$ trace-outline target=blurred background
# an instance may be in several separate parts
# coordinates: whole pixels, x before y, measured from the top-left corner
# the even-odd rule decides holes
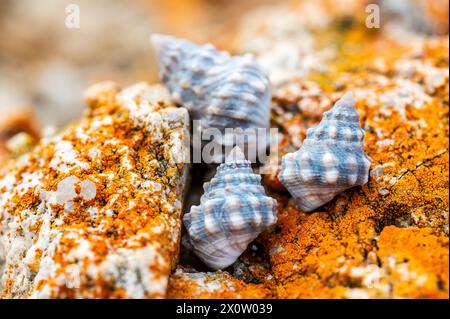
[[[236,23],[240,16],[257,5],[284,2],[279,0],[216,0],[212,1],[200,0],[177,0],[173,1],[157,0],[98,0],[94,1],[82,0],[0,0],[0,113],[6,114],[18,108],[35,107],[41,124],[60,126],[79,116],[83,110],[82,91],[91,84],[103,80],[113,80],[123,85],[143,80],[153,82],[157,80],[157,71],[154,64],[149,39],[150,34],[156,32],[173,34],[201,42],[212,40],[219,43],[223,34]],[[77,4],[80,10],[80,28],[67,28],[65,22],[70,13],[65,11],[69,4]]]
[[[302,1],[272,0],[99,0],[0,0],[0,113],[4,122],[6,116],[19,112],[18,127],[21,122],[20,113],[35,117],[40,126],[52,125],[60,127],[79,117],[84,108],[81,92],[91,84],[103,80],[112,80],[124,85],[139,81],[157,81],[157,71],[148,37],[154,32],[165,33],[185,37],[197,42],[212,42],[220,48],[229,50],[250,51],[256,48],[261,51],[274,49],[265,37],[260,42],[255,33],[267,33],[272,39],[284,37],[277,47],[279,60],[284,60],[287,55],[303,48],[293,47],[289,42],[289,37],[295,37],[296,41],[307,48],[312,37],[302,31],[305,26],[319,27],[330,23],[330,16],[342,15],[342,23],[351,23],[350,17],[365,15],[365,4],[378,1],[388,11],[391,20],[415,28],[419,28],[421,32],[448,33],[448,1],[394,0],[390,1],[340,0]],[[65,11],[69,4],[76,4],[80,10],[80,28],[67,28],[65,22],[70,13]],[[297,15],[287,15],[285,11],[276,12],[278,7],[291,6]],[[237,29],[241,34],[239,45],[232,44]],[[273,19],[278,25],[271,26],[270,21],[273,14],[287,18]],[[242,18],[250,13],[253,20],[249,22]],[[303,63],[318,64],[313,57]]]

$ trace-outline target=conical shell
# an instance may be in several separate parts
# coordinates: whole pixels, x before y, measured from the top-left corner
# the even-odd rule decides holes
[[[365,133],[359,124],[359,116],[355,109],[355,104],[352,93],[348,93],[335,103],[332,109],[324,113],[322,120],[319,125],[308,130],[306,139],[298,151],[285,155],[282,160],[282,168],[279,175],[279,179],[295,199],[299,208],[306,212],[310,212],[328,202],[341,192],[349,188],[367,183],[371,161],[363,150]]]
[[[261,175],[254,174],[249,161],[246,160],[239,148],[235,148],[227,158],[226,162],[218,167],[216,174],[209,183],[205,183],[204,187],[205,193],[201,198],[199,206],[193,206],[183,219],[188,233],[183,243],[195,253],[205,264],[214,269],[222,269],[234,263],[251,242],[265,229],[276,222],[276,201],[272,198],[265,195],[265,191],[261,184]]]
[[[257,128],[268,128],[270,119],[270,101],[271,97],[268,77],[251,56],[238,56],[232,57],[227,53],[216,50],[211,44],[203,45],[197,45],[185,40],[163,35],[153,35],[152,39],[159,65],[161,78],[168,88],[174,100],[188,109],[193,120],[201,120],[201,129],[216,128],[223,134],[226,128],[239,128],[257,133]],[[221,145],[236,145],[234,141],[222,140]],[[257,146],[267,148],[267,144]]]

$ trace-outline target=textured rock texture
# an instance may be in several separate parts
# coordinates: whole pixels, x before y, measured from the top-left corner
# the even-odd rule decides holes
[[[164,297],[171,269],[177,261],[181,228],[181,212],[187,169],[184,163],[185,139],[188,135],[188,114],[185,109],[172,107],[166,88],[141,83],[122,90],[108,82],[91,87],[85,94],[89,108],[83,118],[54,137],[46,138],[32,151],[16,160],[8,162],[0,168],[0,291],[4,298],[103,297]]]
[[[348,90],[354,93],[361,126],[366,130],[365,151],[373,160],[368,184],[344,192],[311,214],[300,211],[276,177],[281,167],[276,157],[266,164],[273,173],[263,177],[266,185],[278,202],[278,222],[276,227],[265,232],[254,242],[236,264],[225,270],[243,282],[261,284],[271,291],[271,297],[280,298],[449,298],[449,243],[448,238],[449,186],[449,106],[448,37],[416,33],[416,26],[403,25],[392,20],[378,29],[366,29],[364,22],[364,2],[352,1],[344,7],[326,1],[308,2],[300,0],[296,6],[259,9],[249,15],[238,30],[233,49],[237,52],[252,52],[269,73],[272,84],[272,127],[278,127],[280,132],[280,156],[301,147],[308,128],[318,123],[323,113]],[[175,287],[179,277],[174,276],[170,287]],[[440,32],[447,33],[448,25],[440,26]],[[251,247],[258,247],[255,258]]]
[[[253,9],[239,24],[231,20],[226,32],[216,32],[212,42],[234,54],[251,53],[268,73],[272,89],[271,126],[279,129],[279,155],[266,164],[272,173],[262,177],[267,193],[277,199],[278,223],[261,234],[234,264],[222,271],[211,272],[186,250],[178,253],[186,167],[180,162],[187,125],[186,110],[172,108],[166,90],[141,84],[122,90],[109,82],[96,86],[86,92],[89,109],[83,118],[53,138],[44,138],[34,150],[0,166],[0,289],[2,297],[124,297],[215,298],[449,298],[449,75],[448,2],[444,1],[406,0],[401,8],[391,5],[394,1],[321,0],[313,1],[295,0],[288,5],[263,6]],[[278,179],[281,155],[298,150],[305,138],[307,129],[317,124],[324,113],[347,91],[353,91],[361,126],[366,132],[364,149],[372,160],[368,184],[342,192],[332,201],[309,214],[299,209]],[[42,66],[43,103],[72,106],[81,82],[74,75],[77,70],[56,64],[52,67]],[[33,133],[13,121],[3,125],[0,119],[0,159],[19,153],[9,139],[18,132]],[[130,60],[130,48],[137,44],[128,31],[116,38],[126,44],[119,52],[105,48],[113,56],[102,60],[105,64]],[[61,51],[80,58],[81,72],[90,74],[92,65],[101,55],[93,44],[89,59],[70,47]],[[366,4],[375,2],[381,6],[382,17],[380,29],[366,28]],[[21,77],[1,82],[11,99],[30,85],[19,85]],[[184,18],[173,29],[192,21],[186,5],[170,12],[168,16]],[[138,58],[132,61],[138,72],[121,72],[111,77],[126,80],[122,73],[139,77],[145,68]],[[2,53],[15,59],[16,54],[4,40]],[[194,176],[207,179],[210,174],[197,167]],[[196,31],[189,39],[207,43]],[[200,196],[192,186],[189,191],[194,200]],[[136,34],[145,35],[148,29],[138,27]],[[48,51],[39,49],[26,52],[43,54]],[[59,116],[52,106],[49,114]],[[17,30],[13,25],[4,30]]]
[[[201,298],[202,299],[259,299],[270,298],[272,295],[271,290],[261,284],[246,283],[234,277],[228,273],[220,271],[212,272],[192,272],[186,271],[180,268],[175,271],[172,275],[169,283],[168,294],[168,298],[179,299]]]

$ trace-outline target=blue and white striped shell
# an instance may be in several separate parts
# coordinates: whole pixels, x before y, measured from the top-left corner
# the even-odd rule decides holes
[[[205,193],[201,198],[199,206],[192,206],[191,210],[183,218],[187,231],[187,236],[183,239],[183,244],[192,250],[205,264],[214,269],[222,269],[234,263],[251,242],[265,229],[276,222],[276,201],[272,198],[265,195],[265,191],[261,183],[261,176],[254,173],[249,162],[237,146],[227,157],[225,162],[218,167],[216,174],[204,187]]]
[[[355,103],[351,93],[347,93],[339,100],[335,104],[332,109],[324,113],[322,120],[319,125],[308,130],[306,139],[298,151],[285,155],[282,160],[282,168],[278,178],[294,198],[299,208],[306,212],[310,212],[328,202],[341,192],[349,188],[367,183],[371,161],[363,150],[365,133],[359,124],[359,116],[355,108]]]
[[[219,51],[211,44],[197,45],[183,39],[179,39],[169,36],[153,35],[151,40],[155,49],[159,65],[161,78],[168,88],[174,101],[182,105],[188,109],[193,120],[201,120],[201,129],[215,128],[224,133],[225,128],[239,128],[243,130],[256,131],[257,128],[269,128],[271,95],[269,81],[267,76],[252,57],[248,55],[231,57],[228,53]],[[222,145],[232,146],[236,145],[234,141],[223,140]],[[268,144],[260,146],[266,148]]]

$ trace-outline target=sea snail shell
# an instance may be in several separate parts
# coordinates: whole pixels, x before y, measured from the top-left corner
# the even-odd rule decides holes
[[[223,135],[226,128],[247,130],[246,133],[253,133],[258,137],[258,128],[269,129],[271,95],[268,77],[253,58],[249,56],[231,56],[227,53],[219,51],[210,44],[204,45],[196,45],[186,40],[162,35],[153,35],[151,39],[156,52],[160,70],[160,77],[168,88],[174,101],[182,105],[188,109],[192,120],[201,120],[201,131],[211,128],[218,129]],[[269,142],[266,136],[254,145],[253,140],[245,141],[246,145],[266,149]],[[230,151],[234,145],[238,145],[234,138],[225,138],[219,141],[220,146],[227,146]],[[218,163],[224,162],[222,153],[212,161]],[[243,136],[244,132],[234,134]]]
[[[262,231],[276,222],[276,201],[272,198],[265,195],[265,191],[261,184],[261,176],[253,173],[251,166],[240,149],[236,146],[227,157],[225,163],[219,166],[215,175],[209,183],[205,183],[204,188],[205,192],[200,201],[200,205],[192,207],[189,213],[185,214],[184,221],[188,233],[183,242],[185,246],[191,249],[205,264],[214,269],[222,269],[232,264],[242,253],[247,247]]]
[[[359,116],[355,109],[355,102],[351,93],[347,93],[339,100],[335,104],[332,109],[324,113],[323,118],[319,125],[308,130],[306,139],[298,151],[285,155],[282,160],[282,168],[279,175],[279,179],[296,201],[299,208],[306,212],[312,211],[333,199],[339,193],[354,186],[367,184],[371,160],[363,150],[365,133],[359,124]]]

